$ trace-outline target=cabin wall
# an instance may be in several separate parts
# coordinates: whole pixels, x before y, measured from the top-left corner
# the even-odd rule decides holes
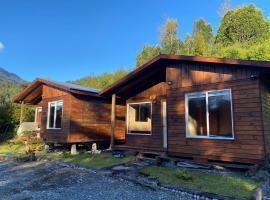
[[[71,98],[71,121],[70,132],[68,140],[70,142],[101,142],[110,143],[111,133],[111,102],[107,100],[103,100],[99,98],[88,97],[84,96],[72,95]],[[116,105],[116,124],[115,141],[121,141],[125,139],[125,106]]]
[[[127,100],[127,103],[151,102],[152,102],[152,134],[150,135],[142,135],[130,134],[126,134],[126,139],[125,148],[129,149],[149,151],[163,151],[163,141],[162,128],[162,124],[161,105],[162,101],[166,99],[166,94],[167,84],[163,82],[160,83],[138,94]]]
[[[40,129],[41,135],[41,136],[46,142],[51,143],[66,143],[68,137],[70,125],[70,94],[68,93],[55,88],[44,85],[42,90],[42,101],[38,105],[42,107],[41,122],[42,120]],[[58,100],[63,100],[63,108],[62,123],[62,127],[60,130],[52,129],[47,129],[48,106],[48,103],[52,101],[56,101]]]
[[[187,157],[199,160],[236,162],[247,163],[257,163],[264,159],[264,147],[263,126],[261,109],[260,90],[259,80],[254,80],[250,79],[250,75],[258,75],[259,71],[252,69],[239,66],[228,66],[224,65],[183,63],[181,64],[175,64],[167,67],[166,77],[167,81],[172,83],[167,91],[168,143],[168,154],[174,156]],[[231,89],[232,93],[233,117],[235,140],[186,138],[185,121],[185,94],[187,93],[211,90],[216,90],[219,89]]]
[[[261,83],[261,95],[262,107],[263,125],[265,142],[265,146],[267,157],[269,156],[270,152],[270,81],[265,81],[264,79]]]

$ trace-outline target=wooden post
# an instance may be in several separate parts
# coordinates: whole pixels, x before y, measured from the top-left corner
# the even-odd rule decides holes
[[[20,120],[20,124],[22,124],[24,119],[24,109],[25,105],[23,100],[21,103],[21,107]]]
[[[111,150],[114,144],[115,128],[115,115],[116,111],[115,107],[116,109],[115,103],[116,105],[116,96],[114,93],[112,96],[111,112],[111,139],[110,148]]]

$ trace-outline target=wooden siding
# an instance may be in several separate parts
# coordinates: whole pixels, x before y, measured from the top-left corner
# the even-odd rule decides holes
[[[51,143],[66,143],[67,141],[68,136],[70,127],[70,98],[69,93],[44,85],[42,94],[43,92],[42,100],[39,105],[43,106],[42,107],[42,111],[41,122],[42,120],[41,127],[41,136],[46,142]],[[63,104],[62,123],[62,128],[58,130],[54,129],[47,129],[47,123],[48,107],[48,103],[52,101],[56,101],[59,100],[63,100]]]
[[[261,93],[259,77],[260,72],[257,68],[238,66],[232,66],[223,64],[175,62],[167,66],[166,71],[166,80],[167,84],[163,82],[149,88],[139,94],[134,94],[134,96],[128,99],[126,103],[133,102],[138,102],[148,100],[152,100],[156,97],[153,107],[152,136],[131,135],[127,135],[125,145],[119,148],[126,149],[134,149],[144,151],[163,151],[161,104],[162,99],[167,99],[167,113],[168,145],[167,154],[171,156],[184,157],[204,161],[219,161],[239,163],[258,163],[264,161],[265,157],[264,150],[264,138],[263,131],[264,127],[268,127],[270,132],[270,127],[268,123],[263,124],[263,120],[261,102]],[[186,138],[185,121],[185,93],[213,90],[218,90],[221,89],[231,89],[232,95],[234,140],[191,138]],[[270,105],[266,105],[268,110]],[[270,133],[269,135],[269,143],[270,141]]]
[[[154,151],[163,151],[163,142],[162,127],[161,108],[161,104],[162,100],[166,98],[166,90],[167,84],[163,82],[162,82],[142,92],[127,100],[127,103],[142,102],[148,101],[146,102],[152,102],[152,135],[140,135],[126,134],[126,139],[125,148],[137,150]]]
[[[270,152],[270,82],[268,81],[263,80],[261,83],[261,95],[262,107],[263,125],[264,132],[265,146],[267,157],[269,156]]]
[[[264,160],[264,145],[263,128],[261,110],[260,90],[259,81],[250,79],[251,75],[258,75],[259,71],[254,68],[240,67],[242,66],[232,67],[227,65],[199,64],[194,65],[185,63],[167,67],[167,81],[172,81],[172,84],[167,93],[168,131],[168,154],[176,156],[190,157],[196,159],[200,159],[222,161],[248,163],[256,163]],[[233,115],[235,140],[186,138],[185,121],[185,94],[187,93],[211,90],[216,90],[219,89],[231,89],[232,93]]]
[[[193,86],[213,83],[217,83],[235,80],[240,80],[250,78],[251,74],[256,76],[259,75],[259,70],[255,68],[250,68],[239,66],[219,65],[199,63],[194,64],[190,63],[181,63],[173,65],[167,67],[166,78],[167,82],[172,81],[171,88],[177,88]]]
[[[255,163],[264,160],[264,153],[263,130],[261,112],[259,85],[258,81],[247,80],[245,81],[236,81],[224,83],[182,88],[170,89],[168,92],[168,142],[168,154],[176,156],[184,156],[196,158],[198,157],[210,160],[249,163]],[[235,139],[233,140],[212,139],[186,138],[185,121],[185,93],[195,92],[209,90],[228,89],[232,89],[233,116],[234,122],[234,129]]]
[[[103,141],[110,142],[111,128],[111,121],[110,117],[111,109],[111,102],[107,100],[103,100],[99,98],[88,97],[76,95],[77,96],[71,95],[71,121],[70,132],[68,140],[70,142],[84,142]],[[115,139],[118,141],[125,139],[125,106],[117,105],[116,108],[116,128]]]

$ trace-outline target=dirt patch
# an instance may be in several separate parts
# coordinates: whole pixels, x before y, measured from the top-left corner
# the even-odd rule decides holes
[[[188,200],[193,198],[185,194],[180,194],[169,191],[157,190],[150,189],[119,178],[107,176],[102,173],[95,173],[89,170],[77,168],[54,161],[46,161],[40,161],[25,163],[17,163],[10,161],[0,161],[0,199],[11,200],[23,200],[27,199],[40,200],[38,199],[62,200],[77,199],[75,200],[100,199],[126,199],[124,200],[143,199],[155,200],[158,199],[186,199]]]

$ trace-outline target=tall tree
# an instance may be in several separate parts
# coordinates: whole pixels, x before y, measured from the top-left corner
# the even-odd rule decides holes
[[[204,19],[198,19],[200,20],[196,20],[194,24],[193,31],[192,35],[187,35],[185,40],[184,43],[184,47],[182,51],[180,51],[184,54],[189,55],[202,55],[200,56],[209,55],[211,52],[212,47],[213,35],[212,27],[210,24],[206,23]]]
[[[158,55],[161,53],[161,49],[159,45],[153,46],[147,45],[146,44],[143,48],[142,52],[139,53],[136,58],[136,67],[140,67],[141,66]]]
[[[162,50],[162,53],[169,54],[175,54],[179,51],[181,44],[181,42],[179,38],[178,37],[178,21],[175,19],[168,19],[165,24],[165,25],[162,26],[161,31],[160,41]]]
[[[261,10],[257,9],[253,4],[251,5],[242,7],[228,11],[223,17],[217,33],[216,40],[216,44],[219,44],[223,46],[228,46],[237,43],[242,44],[246,44],[250,45],[263,40],[269,35],[269,24],[264,18]]]

